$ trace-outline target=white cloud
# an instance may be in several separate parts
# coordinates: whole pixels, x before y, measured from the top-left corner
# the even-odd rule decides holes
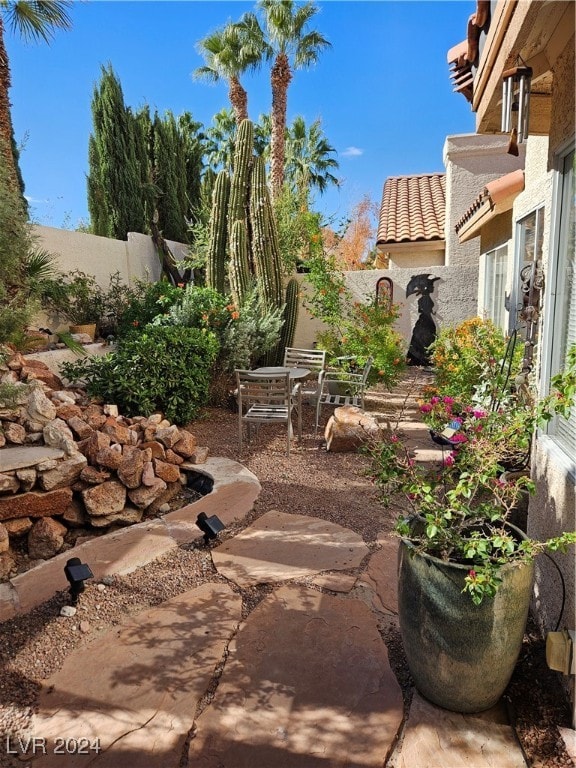
[[[363,155],[364,151],[363,149],[353,146],[351,146],[346,148],[342,153],[343,156],[348,157],[355,157]]]
[[[39,204],[46,204],[50,202],[50,200],[46,199],[41,199],[35,198],[29,195],[24,195],[25,199],[30,203],[35,204],[41,203]]]

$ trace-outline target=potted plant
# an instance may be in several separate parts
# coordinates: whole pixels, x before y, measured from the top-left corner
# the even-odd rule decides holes
[[[558,414],[567,415],[576,391],[576,347],[571,352],[564,373],[554,378],[552,393],[537,404],[510,400],[506,409],[463,411],[461,427],[454,434],[461,434],[461,441],[444,453],[443,467],[430,469],[416,464],[397,434],[371,447],[375,480],[386,493],[403,492],[411,511],[399,520],[396,530],[401,539],[399,559],[399,621],[406,657],[417,688],[430,700],[447,709],[463,712],[479,712],[495,705],[507,686],[520,650],[531,598],[534,558],[543,551],[564,550],[576,541],[576,532],[568,532],[545,542],[535,541],[509,522],[520,496],[534,487],[527,474],[502,476],[502,456],[517,449],[521,430],[529,430]]]
[[[44,306],[49,312],[67,320],[70,324],[70,333],[86,333],[94,339],[98,326],[99,321],[103,314],[105,306],[105,297],[94,276],[85,273],[79,270],[73,270],[65,275],[61,283],[61,291],[48,293]]]

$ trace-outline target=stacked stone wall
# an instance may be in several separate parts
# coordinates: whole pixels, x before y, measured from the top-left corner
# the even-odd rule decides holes
[[[157,514],[159,509],[181,490],[187,479],[179,466],[184,463],[205,463],[208,449],[197,446],[195,437],[187,430],[170,423],[160,413],[130,418],[120,415],[115,405],[97,403],[80,390],[65,388],[62,380],[43,363],[15,353],[0,369],[0,384],[8,385],[0,404],[0,580],[12,578],[22,566],[15,553],[24,551],[28,567],[72,547],[82,539],[120,525],[128,525]]]

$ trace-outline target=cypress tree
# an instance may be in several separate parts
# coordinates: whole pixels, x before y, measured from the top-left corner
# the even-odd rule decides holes
[[[92,103],[92,109],[94,132],[90,138],[89,153],[88,206],[92,224],[94,234],[125,240],[129,231],[146,232],[146,224],[141,183],[141,173],[136,157],[133,115],[126,109],[120,83],[109,64],[108,68],[102,67],[102,76],[99,88],[95,88]]]

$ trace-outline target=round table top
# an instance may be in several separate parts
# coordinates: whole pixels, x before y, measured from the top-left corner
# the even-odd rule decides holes
[[[274,367],[262,367],[258,368],[253,371],[255,373],[273,375],[279,375],[289,373],[291,379],[295,379],[304,378],[312,372],[309,369],[297,367],[288,367],[276,366]]]

